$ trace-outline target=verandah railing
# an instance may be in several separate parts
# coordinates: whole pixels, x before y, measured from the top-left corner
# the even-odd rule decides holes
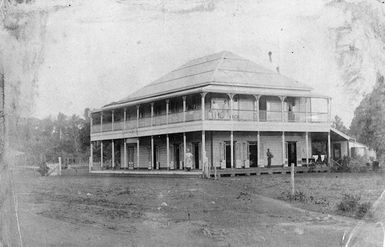
[[[324,112],[303,112],[283,111],[274,111],[258,110],[260,111],[241,109],[233,109],[232,116],[233,121],[248,121],[271,122],[299,122],[320,123],[328,122],[328,113]],[[125,127],[124,125],[124,121],[115,122],[113,123],[104,121],[102,125],[98,124],[92,126],[92,131],[93,133],[118,130],[148,127],[152,125],[155,126],[163,125],[167,124],[167,117],[169,124],[180,123],[184,121],[184,113],[186,122],[193,121],[200,121],[202,118],[202,113],[200,109],[196,110],[191,110],[183,112],[168,113],[168,118],[165,113],[153,116],[152,121],[150,117],[139,118],[139,127],[138,124],[137,119],[130,119],[125,121]],[[218,120],[227,121],[231,120],[231,109],[212,109],[210,108],[205,110],[205,120]]]

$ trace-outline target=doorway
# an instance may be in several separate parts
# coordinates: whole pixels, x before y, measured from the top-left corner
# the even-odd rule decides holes
[[[225,156],[226,164],[226,168],[231,168],[231,150],[230,143],[226,143],[225,148]]]
[[[341,159],[342,158],[341,155],[341,143],[333,143],[333,160],[337,161]]]
[[[134,165],[134,147],[132,146],[128,146],[127,149],[128,161],[128,165],[130,166]]]
[[[174,144],[174,155],[175,169],[180,169],[180,144]]]
[[[249,142],[248,148],[249,154],[250,167],[258,167],[258,143],[256,142]]]
[[[230,143],[231,143],[230,141],[226,141],[225,144],[225,154],[226,168],[231,168],[231,147]],[[236,157],[235,156],[235,143],[236,143],[234,140],[233,145],[233,161],[234,159],[233,163],[235,164]]]
[[[193,144],[194,146],[194,167],[195,169],[199,169],[199,143],[195,143]]]
[[[288,166],[291,166],[291,164],[297,165],[297,153],[296,142],[288,142]]]
[[[156,169],[157,167],[157,160],[158,146],[154,145],[153,154],[154,160],[153,169]]]

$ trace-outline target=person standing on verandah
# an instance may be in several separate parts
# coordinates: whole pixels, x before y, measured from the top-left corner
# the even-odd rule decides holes
[[[274,156],[273,155],[270,151],[271,150],[267,149],[267,153],[266,154],[268,163],[267,166],[269,169],[271,166],[271,160]]]
[[[185,155],[185,169],[186,167],[187,171],[190,171],[192,167],[192,156],[193,156],[191,152],[190,153],[190,149],[187,149],[187,151]]]

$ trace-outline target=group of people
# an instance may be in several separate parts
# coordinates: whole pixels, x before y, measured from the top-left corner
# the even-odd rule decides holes
[[[187,151],[185,155],[185,168],[188,172],[189,171],[192,169],[193,163],[193,159],[192,161],[193,155],[190,151],[190,149],[187,149]],[[207,179],[209,176],[209,164],[207,156],[205,150],[203,153],[203,174]]]
[[[230,117],[230,109],[229,104],[227,100],[224,100],[224,101],[221,107],[214,99],[212,102],[211,108],[209,112],[210,116],[208,117],[211,119],[229,119]]]

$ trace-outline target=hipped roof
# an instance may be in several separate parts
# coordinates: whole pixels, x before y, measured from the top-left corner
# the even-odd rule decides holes
[[[247,59],[241,57],[229,51],[224,51],[213,54],[192,60],[165,75],[151,83],[143,87],[122,100],[106,105],[106,107],[144,99],[181,91],[212,85],[217,85],[233,87],[244,87],[281,90],[284,89],[310,92],[312,88],[295,80],[265,68]]]

